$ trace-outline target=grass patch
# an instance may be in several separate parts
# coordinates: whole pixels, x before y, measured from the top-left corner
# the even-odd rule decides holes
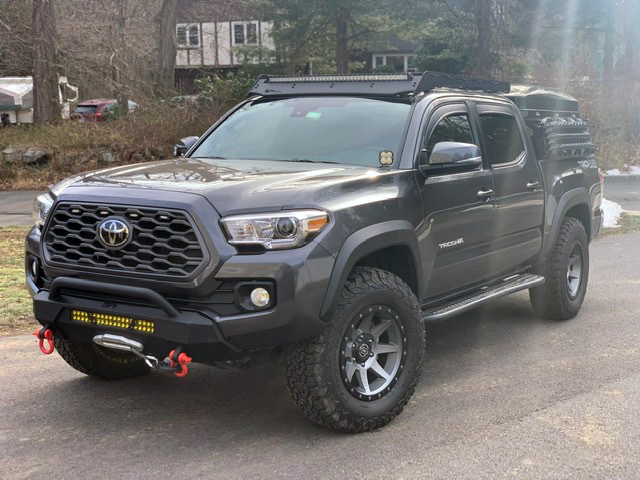
[[[640,232],[640,214],[636,213],[624,213],[620,216],[620,220],[618,221],[619,227],[617,228],[609,228],[601,230],[601,236],[608,236],[624,234],[631,233]]]
[[[3,161],[0,153],[0,189],[42,189],[76,173],[124,164],[171,158],[173,145],[183,137],[202,134],[218,119],[224,107],[211,104],[179,106],[159,103],[155,105],[148,105],[130,115],[104,122],[79,123],[68,121],[43,126],[23,125],[0,129],[0,152],[10,146],[37,147],[49,153],[50,161],[35,165],[14,164]],[[105,152],[109,153],[109,160],[105,160]]]
[[[32,308],[32,302],[25,285],[24,270],[24,240],[30,227],[1,227],[0,232],[0,335],[5,335],[23,333],[28,333],[34,330],[37,325],[33,317]]]

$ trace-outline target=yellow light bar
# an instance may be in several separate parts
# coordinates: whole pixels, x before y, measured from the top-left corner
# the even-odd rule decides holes
[[[95,313],[77,310],[72,310],[71,319],[74,321],[91,324],[98,326],[117,328],[145,333],[154,333],[155,326],[154,322],[150,321],[115,315]]]

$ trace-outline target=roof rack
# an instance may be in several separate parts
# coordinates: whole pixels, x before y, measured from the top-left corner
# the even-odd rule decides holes
[[[430,91],[436,88],[449,88],[466,90],[481,91],[491,93],[509,93],[511,85],[507,82],[480,79],[458,75],[429,71],[425,71],[422,75],[420,82],[415,93],[425,92]]]
[[[508,93],[510,89],[509,83],[489,80],[484,80],[437,72],[427,71],[422,74],[375,74],[353,75],[315,75],[285,76],[261,75],[249,92],[248,96],[256,95],[267,96],[318,95],[324,94],[345,95],[389,96],[415,95],[432,90],[436,88],[449,88],[497,93]]]

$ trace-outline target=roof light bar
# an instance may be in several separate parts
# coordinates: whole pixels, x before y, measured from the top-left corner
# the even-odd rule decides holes
[[[344,95],[394,97],[405,97],[431,91],[438,88],[444,88],[492,93],[508,93],[510,89],[510,84],[506,82],[480,79],[431,71],[427,71],[421,74],[366,74],[344,75],[315,75],[279,76],[261,75],[247,95],[273,96],[312,95]]]
[[[324,82],[351,82],[384,81],[407,81],[412,79],[408,74],[367,74],[365,75],[316,75],[294,76],[269,76],[267,81],[270,83],[301,83]]]

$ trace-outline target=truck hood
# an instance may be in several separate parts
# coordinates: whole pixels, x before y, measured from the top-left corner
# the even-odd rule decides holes
[[[345,193],[346,184],[363,182],[370,185],[373,178],[381,171],[371,167],[331,164],[281,161],[180,158],[171,160],[123,166],[89,173],[77,177],[70,187],[69,192],[82,187],[112,187],[174,191],[198,194],[206,197],[222,216],[240,212],[278,210],[292,206],[314,206],[319,198],[312,191],[333,191],[337,189]],[[360,190],[353,184],[347,191]]]

